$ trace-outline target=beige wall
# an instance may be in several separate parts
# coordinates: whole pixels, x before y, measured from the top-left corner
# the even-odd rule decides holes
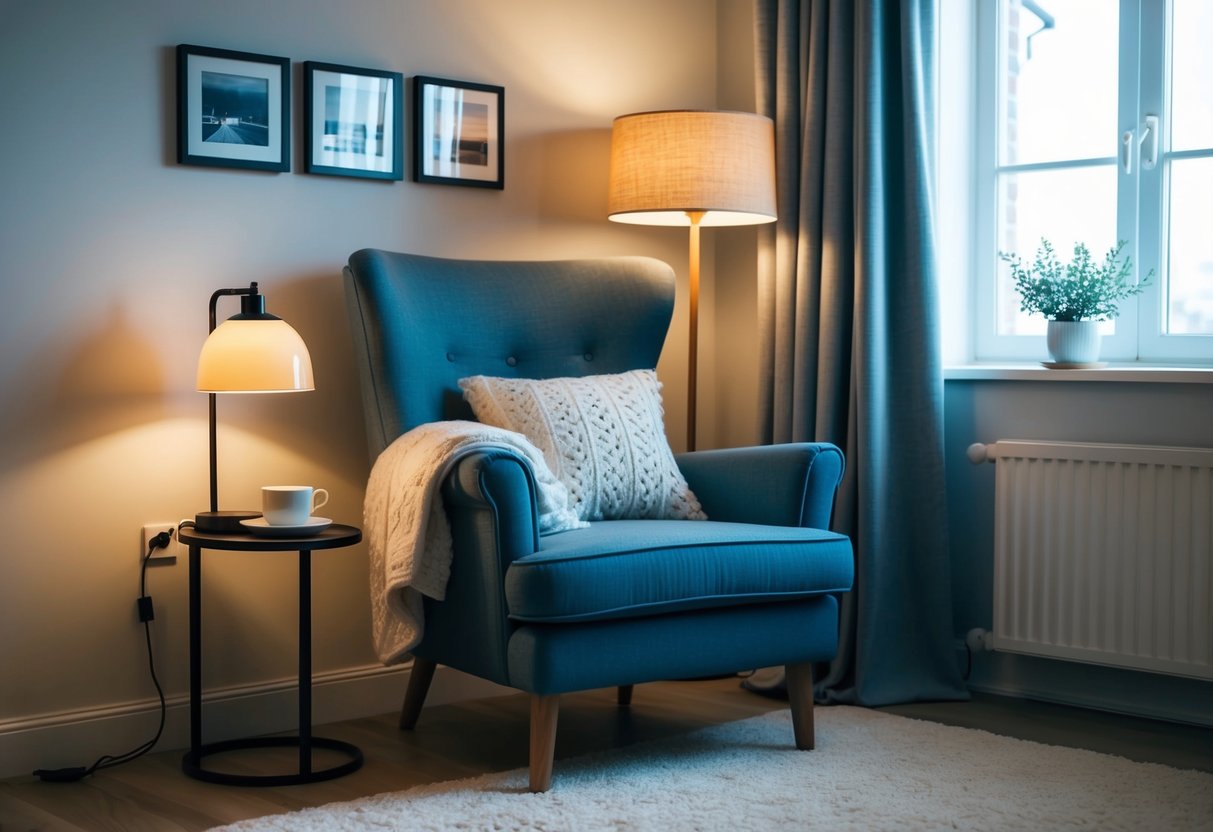
[[[261,281],[270,309],[290,321],[310,345],[318,390],[299,396],[220,398],[220,487],[224,507],[253,507],[262,483],[292,481],[327,487],[334,497],[325,515],[358,524],[368,467],[339,274],[347,254],[365,245],[471,259],[646,254],[667,260],[685,280],[687,239],[681,231],[618,225],[604,220],[609,124],[617,114],[648,109],[716,106],[717,18],[748,22],[749,0],[591,0],[213,1],[160,0],[32,1],[0,5],[0,148],[0,504],[4,523],[0,559],[0,733],[18,722],[150,700],[141,633],[135,618],[140,526],[190,516],[206,503],[206,401],[192,389],[195,360],[206,331],[205,302],[215,288]],[[502,84],[506,89],[507,184],[504,191],[179,166],[175,163],[173,46],[182,42],[254,52]],[[257,684],[294,674],[295,582],[291,555],[252,557],[212,553],[206,559],[207,686]],[[316,556],[315,657],[317,671],[371,665],[365,551],[360,547]],[[158,667],[170,697],[186,690],[186,564],[151,569]],[[661,366],[672,444],[683,445],[685,330],[682,292]],[[295,65],[293,137],[298,162],[300,67]],[[748,42],[749,29],[721,36]],[[730,273],[730,286],[750,278]]]
[[[759,356],[757,326],[757,287],[756,280],[757,232],[755,227],[726,227],[709,230],[715,245],[714,277],[710,284],[712,317],[710,331],[713,361],[709,378],[711,447],[734,447],[756,444],[760,436],[757,405]],[[757,108],[754,69],[753,0],[730,0],[720,4],[718,11],[718,63],[717,68],[718,106],[723,109],[753,112]]]
[[[222,495],[226,506],[254,506],[259,485],[272,480],[316,483],[335,493],[327,515],[356,524],[368,468],[338,273],[348,254],[363,245],[477,258],[647,254],[667,260],[685,280],[687,236],[681,230],[618,225],[604,221],[609,124],[618,113],[670,107],[753,108],[751,0],[475,0],[187,2],[183,0],[7,0],[0,13],[0,364],[0,736],[56,723],[70,748],[76,736],[72,715],[146,709],[151,698],[136,611],[140,525],[189,516],[206,503],[205,398],[191,389],[194,363],[205,333],[205,303],[212,289],[261,281],[273,310],[295,325],[313,349],[319,390],[302,396],[229,398],[220,401]],[[507,185],[505,192],[176,166],[172,46],[181,42],[503,84],[507,90]],[[988,625],[991,523],[982,472],[956,457],[970,441],[1029,434],[1092,440],[1091,424],[1117,425],[1107,441],[1210,444],[1206,420],[1178,430],[1168,413],[1208,414],[1208,390],[1186,389],[1162,395],[1155,385],[1117,385],[1114,407],[1088,386],[1059,384],[1037,392],[1012,383],[949,383],[947,432],[958,631]],[[753,229],[711,229],[705,233],[700,446],[746,445],[757,436]],[[290,556],[251,557],[207,555],[207,686],[269,686],[294,674],[294,574]],[[360,547],[316,556],[316,667],[321,674],[375,666],[369,643],[365,551]],[[186,688],[185,565],[152,569],[157,664],[170,697],[179,702]],[[1090,702],[1089,681],[1062,691],[1055,662],[1008,683],[995,655],[979,660],[974,678],[995,690]],[[661,366],[672,444],[684,444],[685,296],[682,292]],[[1122,671],[1124,692],[1112,706],[1131,709],[1144,684],[1159,688],[1155,701],[1197,700],[1205,688]],[[37,758],[39,766],[81,763]]]

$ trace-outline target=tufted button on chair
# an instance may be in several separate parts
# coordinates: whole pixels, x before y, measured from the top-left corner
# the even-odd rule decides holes
[[[441,489],[455,548],[445,600],[425,599],[425,621],[401,715],[402,729],[414,727],[437,663],[531,694],[530,788],[540,792],[549,789],[560,693],[617,686],[621,706],[631,701],[632,685],[652,680],[713,675],[772,665],[786,666],[796,747],[813,748],[812,663],[830,660],[838,649],[838,596],[853,584],[851,541],[827,529],[844,462],[837,447],[818,442],[696,452],[677,456],[677,463],[709,520],[609,520],[552,535],[539,535],[532,470],[524,458],[505,448],[477,452],[459,459]],[[372,460],[402,433],[430,421],[474,418],[457,382],[472,375],[549,378],[617,373],[655,367],[672,316],[675,277],[666,263],[639,257],[544,262],[447,260],[367,249],[351,254],[344,277]]]

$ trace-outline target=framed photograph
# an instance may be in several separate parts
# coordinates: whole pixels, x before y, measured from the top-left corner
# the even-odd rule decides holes
[[[308,61],[304,63],[305,111],[305,171],[311,173],[394,180],[403,179],[402,110],[403,106],[402,75],[398,73]]]
[[[415,76],[414,83],[414,181],[504,189],[504,87],[421,76]]]
[[[178,97],[178,163],[288,172],[290,165],[289,114],[290,88],[290,61],[284,58],[182,44],[177,47]]]

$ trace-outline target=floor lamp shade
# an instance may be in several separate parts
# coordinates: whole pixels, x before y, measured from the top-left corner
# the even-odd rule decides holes
[[[608,219],[623,223],[690,227],[687,450],[694,450],[696,439],[697,336],[700,227],[760,224],[776,220],[776,193],[773,122],[769,117],[743,112],[682,110],[638,113],[615,118],[612,131],[608,202]]]
[[[612,221],[637,224],[685,226],[691,224],[690,213],[701,213],[701,226],[747,225],[775,221],[776,207],[773,122],[767,117],[750,113],[710,111],[662,111],[624,115],[615,119],[612,130],[608,214]]]

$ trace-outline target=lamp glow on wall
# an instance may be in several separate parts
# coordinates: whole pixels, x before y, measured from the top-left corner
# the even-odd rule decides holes
[[[694,450],[696,439],[696,411],[700,227],[760,224],[776,220],[776,199],[773,122],[765,116],[741,112],[680,110],[637,113],[615,118],[612,131],[608,205],[609,220],[623,223],[690,227],[688,391],[687,450]]]
[[[197,390],[209,393],[210,510],[196,515],[195,526],[198,531],[221,533],[241,533],[240,521],[261,516],[257,511],[220,511],[218,507],[217,474],[216,393],[276,393],[309,391],[314,389],[313,371],[309,352],[303,340],[291,326],[276,316],[266,313],[264,298],[253,281],[248,288],[219,289],[212,294],[209,306],[209,335],[200,353],[197,371]],[[216,327],[217,303],[222,296],[241,296],[241,311]]]

